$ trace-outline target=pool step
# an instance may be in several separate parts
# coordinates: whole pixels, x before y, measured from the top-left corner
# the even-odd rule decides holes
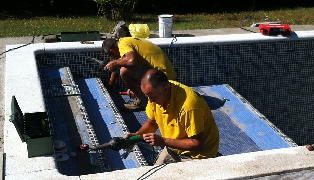
[[[56,112],[50,114],[53,116],[61,116],[63,117],[54,118],[59,120],[54,122],[58,128],[54,128],[59,138],[72,145],[73,150],[73,144],[77,145],[84,143],[93,146],[109,142],[114,137],[124,137],[125,134],[129,133],[129,130],[114,103],[109,93],[104,86],[100,79],[96,78],[79,78],[74,80],[70,70],[67,66],[62,68],[48,68],[41,70],[44,95],[49,109]],[[148,165],[144,157],[141,152],[142,147],[135,145],[131,151],[122,150],[116,151],[110,149],[96,152],[93,151],[89,152],[90,159],[88,163],[100,167],[96,171],[105,172],[121,169],[127,169],[140,167]],[[59,133],[59,129],[64,129],[66,132]],[[65,133],[67,137],[62,137]],[[83,152],[77,152],[77,154],[81,154]],[[61,128],[62,124],[66,127]],[[59,111],[55,111],[55,109],[59,109]]]
[[[53,127],[55,140],[65,142],[67,151],[62,154],[68,158],[61,161],[57,158],[56,159],[60,173],[67,175],[75,175],[106,172],[110,171],[110,168],[106,160],[103,156],[101,152],[85,152],[79,151],[79,144],[88,144],[91,146],[95,146],[99,144],[93,127],[91,123],[81,96],[81,93],[78,87],[75,83],[69,67],[63,67],[61,68],[48,68],[40,70],[43,92],[50,118],[53,120],[51,122]]]
[[[96,78],[91,78],[85,79],[74,79],[80,88],[82,94],[81,96],[83,100],[88,114],[100,144],[106,143],[110,141],[113,137],[124,137],[128,132],[129,134],[129,129],[126,124],[115,104],[106,88],[104,86],[100,79]],[[103,150],[105,158],[114,169],[124,169],[135,168],[144,166],[148,165],[146,161],[141,152],[140,148],[136,144],[130,152],[123,150],[118,151],[108,150]]]

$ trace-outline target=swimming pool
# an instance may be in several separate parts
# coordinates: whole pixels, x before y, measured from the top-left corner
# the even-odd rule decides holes
[[[288,117],[298,117],[309,118],[309,113],[299,113],[298,110],[303,112],[310,107],[311,96],[312,61],[308,60],[312,58],[312,32],[299,32],[289,37],[266,37],[255,34],[243,35],[208,36],[193,38],[178,38],[175,42],[171,38],[163,39],[149,39],[155,43],[161,46],[170,58],[178,74],[177,80],[183,83],[196,88],[207,87],[214,88],[216,84],[220,89],[216,92],[221,92],[228,87],[233,94],[240,94],[240,100],[243,104],[250,102],[254,108],[250,110],[256,114],[263,113],[262,120],[271,121],[270,125],[275,124],[272,128],[282,137],[290,137],[294,140],[288,145],[293,146],[295,142],[302,144],[307,140],[298,136],[294,138],[294,133],[300,134],[300,131],[285,131],[294,128],[295,123],[284,121]],[[84,79],[90,79],[88,83],[93,83],[95,77],[105,79],[109,77],[108,72],[104,72],[96,62],[91,61],[89,57],[100,59],[109,59],[100,51],[101,41],[91,45],[83,45],[75,42],[71,43],[62,43],[33,45],[15,52],[12,56],[17,57],[14,62],[8,62],[6,67],[7,73],[6,82],[11,83],[6,89],[6,104],[10,103],[9,96],[15,94],[20,101],[21,109],[27,112],[47,111],[46,97],[41,94],[44,94],[42,72],[50,68],[59,68],[68,67],[75,80]],[[307,99],[305,103],[301,101],[300,94]],[[124,86],[120,81],[117,86],[123,90]],[[304,131],[302,124],[295,125]],[[11,145],[6,145],[6,149],[11,149]],[[16,152],[10,152],[14,158]],[[10,110],[5,110],[7,116]],[[10,53],[6,57],[10,59]],[[28,103],[33,103],[30,107]]]

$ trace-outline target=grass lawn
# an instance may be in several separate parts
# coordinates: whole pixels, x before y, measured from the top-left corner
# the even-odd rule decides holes
[[[173,30],[211,29],[226,28],[235,28],[243,22],[247,18],[252,15],[254,17],[243,25],[243,27],[249,27],[253,22],[276,21],[280,20],[283,23],[291,25],[310,25],[314,24],[314,7],[310,8],[306,8],[284,9],[272,11],[257,11],[233,13],[201,14],[190,14],[180,15],[174,14],[173,19]],[[56,16],[42,17],[44,16],[36,17],[28,17],[28,18],[9,16],[3,16],[0,11],[0,16],[5,17],[0,19],[0,37],[16,37],[36,35],[60,34],[60,32],[87,31],[99,31],[103,33],[107,32],[111,32],[116,23],[117,22],[108,21],[102,15],[96,16],[80,17],[76,16],[60,17]],[[158,31],[158,15],[134,15],[131,21],[126,23],[129,24],[134,23],[143,24],[147,24],[150,29]]]

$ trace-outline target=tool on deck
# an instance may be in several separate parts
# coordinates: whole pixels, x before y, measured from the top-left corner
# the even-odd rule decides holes
[[[80,150],[85,151],[94,151],[107,149],[111,149],[117,151],[132,145],[143,141],[140,135],[135,135],[137,136],[130,136],[128,140],[121,137],[115,137],[111,139],[108,143],[102,144],[98,146],[92,148],[88,146],[90,145],[84,144],[80,145]]]
[[[291,27],[290,29],[289,25],[285,24],[261,24],[259,25],[259,29],[261,33],[261,34],[266,35],[275,36],[280,35],[285,36],[289,36],[291,33]]]
[[[94,42],[90,41],[83,41],[83,40],[79,42],[82,44],[94,44]]]

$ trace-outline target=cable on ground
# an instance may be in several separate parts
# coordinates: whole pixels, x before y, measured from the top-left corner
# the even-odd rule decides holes
[[[32,41],[31,42],[20,46],[15,48],[10,49],[1,53],[0,52],[0,56],[10,51],[12,51],[23,47],[27,46],[31,44],[34,44],[34,40],[36,36],[37,37],[41,35],[33,35]]]
[[[143,180],[147,178],[153,174],[167,165],[168,164],[163,164],[155,166],[139,177],[137,180]]]

